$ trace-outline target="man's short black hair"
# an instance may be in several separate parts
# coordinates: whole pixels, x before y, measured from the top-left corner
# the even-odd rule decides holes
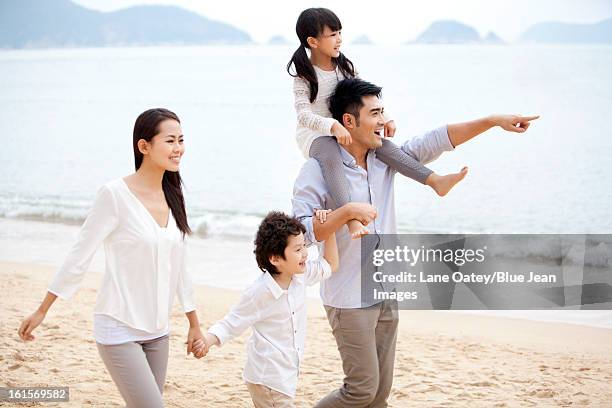
[[[357,125],[359,125],[359,111],[364,105],[362,99],[365,96],[374,96],[381,97],[382,88],[358,78],[352,78],[340,81],[337,85],[333,94],[329,99],[329,108],[333,118],[337,120],[339,123],[343,124],[342,117],[345,113],[349,113],[356,117]]]
[[[277,211],[273,211],[268,213],[259,226],[254,242],[255,246],[254,252],[258,266],[263,272],[267,272],[271,274],[278,274],[279,272],[276,268],[270,261],[270,257],[276,255],[286,259],[284,254],[290,236],[296,236],[307,231],[302,223],[296,218]]]

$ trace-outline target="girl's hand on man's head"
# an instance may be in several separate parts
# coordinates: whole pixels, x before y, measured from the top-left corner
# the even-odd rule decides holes
[[[397,129],[393,120],[391,120],[384,124],[384,136],[387,137],[392,137],[394,136]]]
[[[340,145],[350,145],[352,142],[352,138],[348,130],[342,125],[336,121],[331,129],[332,135],[336,137],[337,141]]]

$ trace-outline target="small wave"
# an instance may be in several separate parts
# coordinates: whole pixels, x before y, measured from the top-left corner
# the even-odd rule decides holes
[[[92,200],[82,199],[76,199],[70,200],[63,198],[49,196],[40,198],[17,196],[8,197],[0,195],[0,217],[71,225],[81,225],[85,220],[92,204]],[[200,238],[221,237],[227,237],[239,239],[252,239],[260,222],[264,215],[238,213],[240,212],[224,212],[194,208],[188,208],[188,213],[193,214],[188,220],[195,236]]]
[[[491,255],[514,259],[530,259],[535,261],[560,264],[567,263],[596,267],[610,267],[612,263],[612,235],[600,234],[582,235],[526,234],[492,234],[485,236]],[[79,225],[83,223],[92,204],[92,199],[78,197],[70,199],[54,196],[32,197],[0,194],[0,217],[75,225]],[[244,213],[237,211],[222,211],[188,207],[189,221],[195,236],[201,238],[222,237],[235,239],[252,240],[258,226],[265,214]],[[428,233],[441,233],[438,231],[428,231]],[[400,224],[400,231],[404,232]]]
[[[208,238],[213,236],[233,238],[252,239],[263,216],[243,214],[232,214],[210,212],[202,216],[190,217],[189,221],[195,236],[202,238]]]
[[[42,197],[38,198],[14,196],[12,197],[0,197],[0,216],[6,218],[30,220],[74,225],[82,224],[86,217],[91,202],[87,200],[75,199],[77,200],[68,200],[56,197]]]

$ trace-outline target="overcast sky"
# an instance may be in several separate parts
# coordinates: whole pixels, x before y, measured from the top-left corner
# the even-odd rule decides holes
[[[179,6],[198,13],[208,18],[229,23],[248,32],[258,42],[266,42],[271,36],[279,34],[296,43],[295,22],[301,10],[310,7],[327,7],[333,10],[342,21],[344,38],[349,41],[363,34],[368,35],[375,43],[398,44],[413,39],[433,21],[443,19],[452,19],[473,26],[482,36],[492,30],[507,41],[513,41],[532,24],[544,21],[558,21],[578,23],[591,23],[612,17],[612,0],[429,0],[405,2],[394,0],[340,0],[315,2],[306,0],[143,0],[72,0],[78,4],[101,11],[111,11],[135,5],[148,4],[163,4]]]

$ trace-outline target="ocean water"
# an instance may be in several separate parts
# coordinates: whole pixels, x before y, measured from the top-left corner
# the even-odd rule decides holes
[[[102,183],[134,171],[130,137],[136,115],[151,107],[167,107],[181,116],[187,150],[180,170],[186,182],[186,198],[192,226],[201,240],[250,241],[261,217],[271,209],[290,211],[291,186],[304,160],[296,147],[292,82],[284,68],[293,50],[284,46],[122,48],[0,51],[0,215],[6,228],[22,224],[10,220],[33,220],[28,230],[41,231],[41,241],[56,239],[48,231],[54,225],[81,224],[97,190]],[[384,104],[398,125],[397,143],[438,125],[473,119],[493,113],[541,114],[525,135],[492,130],[430,164],[441,175],[469,165],[471,173],[447,196],[441,199],[421,184],[398,177],[396,181],[396,207],[400,232],[547,233],[612,233],[612,136],[608,122],[612,106],[612,46],[350,46],[343,50],[354,62],[362,78],[383,86]],[[0,259],[12,258],[7,249],[0,249]],[[19,236],[5,230],[3,239]]]
[[[0,154],[0,217],[81,223],[98,187],[106,181],[132,172],[131,132],[136,115],[150,107],[163,106],[176,111],[182,119],[187,149],[181,170],[187,185],[187,201],[193,225],[200,236],[228,235],[250,237],[262,215],[272,209],[289,210],[293,181],[303,161],[294,141],[295,120],[291,79],[283,69],[292,51],[289,47],[202,47],[0,51],[0,132],[3,144]],[[445,155],[429,166],[439,173],[455,172],[463,165],[470,166],[469,176],[446,197],[440,198],[418,182],[397,179],[396,196],[399,224],[401,232],[606,233],[612,232],[612,173],[609,169],[612,147],[609,118],[612,101],[612,47],[506,46],[346,46],[345,53],[353,60],[362,77],[383,86],[385,105],[398,123],[398,143],[441,124],[463,121],[498,112],[542,115],[524,135],[511,134],[495,129]]]

